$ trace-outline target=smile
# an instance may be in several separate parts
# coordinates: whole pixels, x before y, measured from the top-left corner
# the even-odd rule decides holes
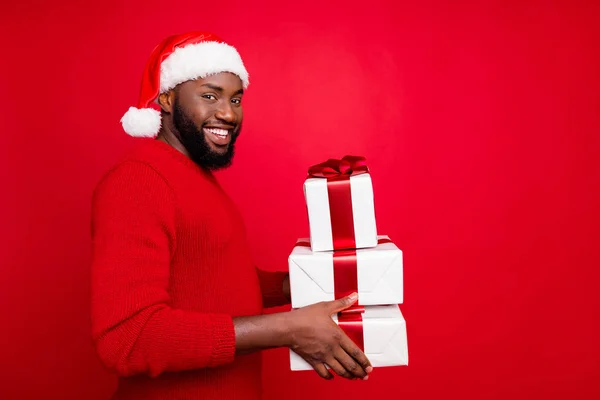
[[[232,130],[219,128],[203,128],[204,133],[208,136],[213,144],[217,146],[226,146],[230,143]]]
[[[229,131],[224,129],[210,128],[205,128],[204,131],[212,134],[220,138],[225,138],[228,136],[229,132]]]

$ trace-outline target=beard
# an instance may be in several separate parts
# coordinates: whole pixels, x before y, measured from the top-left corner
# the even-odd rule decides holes
[[[182,108],[177,99],[175,99],[173,114],[173,124],[179,134],[179,139],[190,155],[190,158],[198,165],[203,168],[210,170],[216,170],[228,167],[231,165],[234,154],[234,144],[241,130],[241,124],[238,124],[231,132],[231,140],[225,153],[218,153],[213,151],[208,143],[202,128],[208,123],[206,122],[199,129],[194,122],[188,117]]]

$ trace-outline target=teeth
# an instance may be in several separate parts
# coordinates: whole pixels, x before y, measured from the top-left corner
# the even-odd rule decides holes
[[[220,129],[211,128],[207,129],[206,130],[206,131],[213,134],[223,138],[227,136],[228,135],[228,131],[224,129]]]

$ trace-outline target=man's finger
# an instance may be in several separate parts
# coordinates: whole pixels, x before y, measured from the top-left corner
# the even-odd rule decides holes
[[[316,372],[320,377],[324,379],[329,380],[333,379],[334,377],[328,370],[324,364],[320,362],[315,362],[311,363],[311,365]]]
[[[329,302],[330,306],[330,314],[335,314],[344,310],[350,307],[355,304],[358,298],[358,294],[356,293],[351,294],[351,295]]]
[[[327,365],[339,376],[348,379],[353,379],[356,377],[355,376],[344,368],[335,358],[332,358],[327,361]]]
[[[340,341],[340,345],[345,352],[358,363],[367,374],[371,373],[373,369],[369,360],[362,350],[350,339],[345,335],[344,335]]]
[[[342,348],[338,348],[334,355],[337,361],[343,366],[345,370],[352,374],[355,377],[362,379],[369,378],[362,366],[347,353]]]

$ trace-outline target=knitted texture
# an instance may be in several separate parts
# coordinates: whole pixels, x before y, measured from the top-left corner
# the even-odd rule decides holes
[[[282,292],[282,281],[287,273],[260,271],[253,265],[247,243],[243,221],[237,207],[222,189],[212,174],[203,170],[174,148],[158,140],[142,139],[143,143],[108,172],[96,187],[92,203],[92,335],[100,360],[120,377],[115,399],[181,399],[185,398],[220,399],[259,399],[261,390],[260,352],[236,357],[233,317],[262,314],[264,308],[288,303]]]

